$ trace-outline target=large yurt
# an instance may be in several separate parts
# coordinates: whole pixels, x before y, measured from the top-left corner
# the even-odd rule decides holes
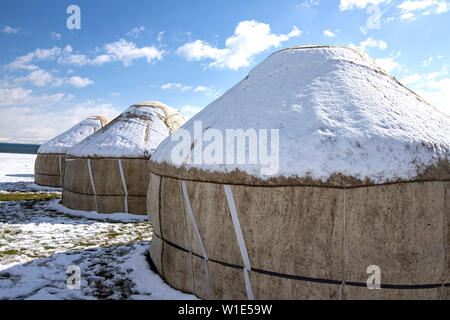
[[[148,160],[158,145],[163,140],[184,123],[184,118],[174,109],[158,102],[151,101],[134,104],[103,128],[68,150],[64,176],[62,204],[69,208],[86,211],[96,211],[100,213],[121,213],[146,214],[146,197],[148,185]]]
[[[35,163],[35,183],[43,186],[58,187],[62,187],[62,173],[64,172],[65,164],[65,157],[68,150],[73,146],[95,132],[100,129],[108,123],[108,119],[101,116],[95,116],[84,120],[74,126],[56,137],[41,145],[38,151]]]
[[[282,50],[271,55],[249,72],[248,76],[192,118],[170,138],[163,141],[149,161],[148,214],[155,230],[150,247],[150,256],[160,275],[173,287],[206,299],[450,299],[450,231],[450,119],[383,71],[366,55],[350,48],[309,46]]]

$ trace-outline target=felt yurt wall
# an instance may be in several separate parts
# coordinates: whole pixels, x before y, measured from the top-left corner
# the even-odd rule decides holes
[[[176,110],[157,102],[150,101],[137,104],[130,107],[101,130],[70,149],[67,155],[64,177],[62,204],[69,208],[87,211],[96,211],[102,213],[113,213],[120,212],[138,214],[146,214],[146,197],[148,185],[148,159],[161,141],[184,123],[184,119]]]
[[[173,287],[206,299],[449,299],[450,235],[449,229],[450,213],[450,120],[375,65],[368,57],[351,49],[339,47],[301,47],[277,52],[253,69],[246,78],[187,122],[181,129],[194,134],[195,123],[202,122],[203,128],[215,128],[225,134],[227,128],[248,130],[252,128],[279,129],[279,167],[276,174],[264,176],[258,172],[263,165],[200,163],[193,161],[177,163],[171,158],[175,142],[169,139],[163,141],[150,160],[150,180],[147,199],[148,214],[155,230],[150,247],[151,258],[161,276]],[[379,289],[366,286],[375,267],[379,272]],[[197,151],[195,142],[191,149],[192,155]]]
[[[35,163],[35,183],[39,185],[55,187],[62,187],[62,173],[64,173],[66,152],[74,145],[101,128],[108,123],[108,119],[101,116],[95,116],[82,121],[70,129],[42,145],[41,146],[38,151]]]

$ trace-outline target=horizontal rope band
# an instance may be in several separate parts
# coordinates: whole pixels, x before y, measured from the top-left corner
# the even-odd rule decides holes
[[[94,194],[78,192],[76,191],[72,191],[72,190],[65,187],[63,191],[65,191],[76,194],[88,196],[94,196]],[[125,194],[110,195],[98,194],[97,193],[97,197],[124,197]],[[145,198],[148,196],[146,195],[133,195],[127,194],[128,198],[132,197],[139,198]]]
[[[66,153],[37,153],[37,156],[66,156]]]
[[[148,161],[149,159],[149,157],[86,157],[78,157],[67,154],[66,156],[66,160],[73,160],[71,161],[78,160],[84,160],[88,159],[95,160],[110,160],[117,161],[118,159],[125,160],[139,160]]]
[[[173,176],[169,174],[162,174],[153,170],[150,167],[149,172],[160,177],[187,181],[192,182],[210,183],[211,184],[222,185],[241,186],[248,187],[269,188],[292,187],[311,187],[320,188],[337,189],[341,190],[346,189],[353,189],[385,186],[403,184],[415,183],[436,182],[450,182],[450,180],[446,179],[441,180],[431,179],[416,180],[406,181],[388,182],[380,184],[372,184],[349,186],[321,185],[309,184],[284,184],[262,185],[247,183],[239,183],[227,181],[211,181],[191,178],[180,176]]]
[[[60,174],[50,174],[38,172],[35,172],[35,175],[49,176],[54,177],[60,177]]]
[[[341,285],[344,281],[337,280],[317,278],[285,274],[259,269],[252,267],[251,271],[257,273],[281,278],[301,281],[308,282],[328,284],[337,285]],[[379,286],[383,289],[398,289],[402,290],[421,289],[432,289],[446,287],[450,287],[450,283],[443,283],[439,284],[408,285],[382,284]],[[155,232],[153,234],[158,238],[163,241],[167,244],[175,248],[184,252],[189,253],[189,250],[186,249],[163,238]],[[241,266],[228,263],[209,258],[209,261],[228,267],[235,269],[243,270],[245,266]],[[345,286],[362,287],[367,287],[367,283],[359,282],[349,282],[345,281]],[[193,252],[190,253],[195,256],[201,259],[204,257]]]

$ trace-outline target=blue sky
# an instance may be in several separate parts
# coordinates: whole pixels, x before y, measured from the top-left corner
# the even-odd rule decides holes
[[[282,48],[307,44],[352,46],[364,51],[389,73],[444,112],[450,114],[450,79],[448,73],[450,62],[450,44],[448,36],[450,29],[450,0],[320,0],[174,1],[131,0],[127,1],[3,0],[0,4],[0,142],[42,143],[88,116],[99,114],[113,117],[134,103],[146,100],[158,100],[179,110],[187,116],[191,116],[213,101],[246,75],[253,67],[273,52]],[[70,5],[79,5],[81,29],[68,29],[66,22],[70,15],[66,11]]]

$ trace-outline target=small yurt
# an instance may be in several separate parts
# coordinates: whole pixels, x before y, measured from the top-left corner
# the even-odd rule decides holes
[[[170,138],[163,141],[151,158],[149,166],[148,215],[154,227],[154,235],[150,247],[150,256],[159,273],[173,287],[206,299],[450,299],[450,233],[450,119],[383,71],[367,56],[351,48],[310,46],[287,49],[273,54],[249,72],[248,76],[192,118]]]
[[[73,146],[95,132],[100,129],[108,123],[108,119],[101,116],[94,116],[82,121],[63,133],[41,145],[38,151],[35,163],[35,183],[43,186],[62,187],[62,173],[64,172],[65,162],[65,157],[68,150]]]
[[[64,176],[62,204],[69,208],[86,211],[96,211],[100,213],[123,213],[146,214],[146,197],[148,185],[148,160],[158,145],[163,140],[184,123],[184,118],[174,109],[158,102],[149,101],[136,104],[130,107],[106,126],[70,149],[67,154],[66,165]]]

